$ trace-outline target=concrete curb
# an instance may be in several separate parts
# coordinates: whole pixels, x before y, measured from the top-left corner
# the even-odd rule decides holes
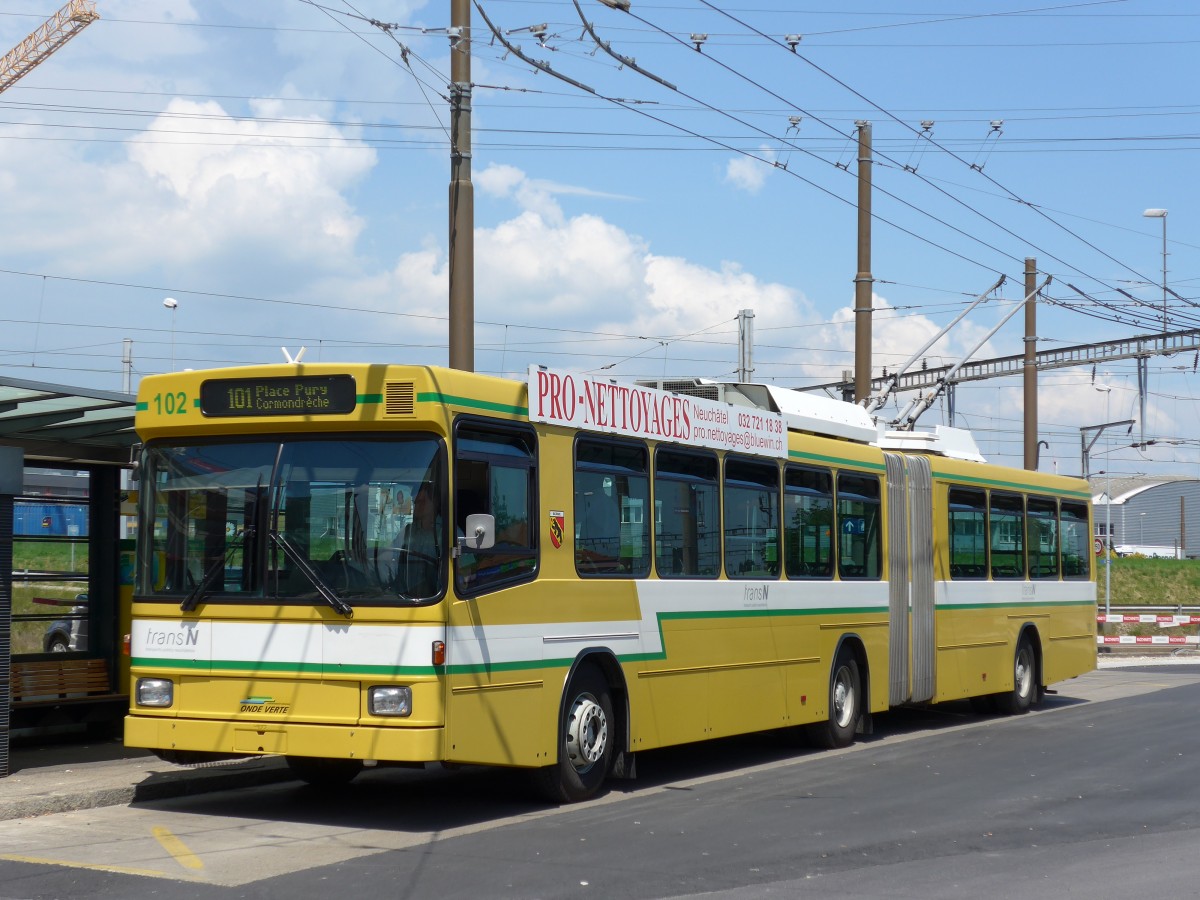
[[[165,769],[171,765],[152,758],[143,757],[115,762],[91,763],[20,771],[0,781],[0,820],[5,820],[113,806],[136,804],[296,780],[282,758],[267,758]]]

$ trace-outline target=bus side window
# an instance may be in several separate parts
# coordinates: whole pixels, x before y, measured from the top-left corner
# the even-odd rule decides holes
[[[1057,502],[1050,498],[1031,497],[1027,501],[1027,515],[1029,574],[1030,579],[1057,579],[1059,572]]]
[[[878,477],[842,472],[837,475],[838,555],[838,572],[840,578],[879,579],[882,575],[881,561],[882,555],[880,482]]]
[[[656,452],[654,477],[655,531],[654,550],[659,578],[716,578],[720,572],[721,528],[719,497],[718,462],[716,454],[660,448]]]
[[[993,491],[990,496],[989,521],[990,572],[993,579],[1025,579],[1024,538],[1025,534],[1023,498],[1019,495]]]
[[[1091,575],[1091,545],[1088,521],[1087,504],[1061,501],[1060,520],[1062,571],[1064,579],[1088,579]]]
[[[948,495],[949,560],[950,578],[955,579],[978,579],[987,577],[987,499],[984,491],[955,488],[951,488]]]
[[[538,559],[536,476],[537,467],[536,436],[531,428],[464,417],[456,423],[454,493],[456,504],[454,519],[458,529],[464,529],[467,514],[488,513],[495,518],[495,545],[490,549],[476,552],[464,551],[456,563],[456,579],[459,592],[465,595],[475,595],[532,578],[536,571]]]
[[[604,576],[643,577],[650,571],[650,532],[644,516],[650,502],[647,448],[642,444],[605,438],[579,437],[575,450],[573,539],[576,571],[581,577]]]
[[[832,476],[829,470],[808,468],[790,465],[785,470],[785,552],[786,570],[788,578],[832,578],[834,566],[834,509]]]

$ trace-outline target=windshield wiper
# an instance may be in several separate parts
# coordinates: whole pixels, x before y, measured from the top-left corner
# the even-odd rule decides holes
[[[247,528],[238,534],[230,543],[225,553],[220,557],[214,559],[202,576],[201,580],[195,585],[182,602],[180,606],[181,611],[192,611],[206,595],[219,576],[223,574],[232,558],[235,551],[244,544],[247,535],[253,533],[254,528]]]
[[[311,563],[291,542],[286,536],[273,529],[267,532],[273,543],[281,549],[285,556],[311,583],[324,600],[336,611],[346,617],[353,617],[353,608],[327,584]]]

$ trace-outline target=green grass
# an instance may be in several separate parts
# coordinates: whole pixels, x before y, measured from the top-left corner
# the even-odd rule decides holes
[[[86,540],[68,543],[21,540],[19,536],[14,538],[13,559],[12,609],[15,621],[12,626],[12,653],[17,654],[41,652],[43,635],[50,621],[70,613],[74,596],[87,590],[88,556],[88,545]],[[30,580],[22,576],[25,571],[65,573],[77,575],[80,580],[68,582]],[[34,602],[34,597],[64,601],[66,605],[52,605]],[[20,617],[32,615],[46,618],[24,620]]]
[[[16,577],[20,577],[20,573],[25,570],[79,573],[86,576],[89,560],[87,539],[71,542],[52,542],[24,540],[17,536],[13,542],[13,570]]]
[[[1200,605],[1200,560],[1155,559],[1128,557],[1112,559],[1111,605],[1146,605],[1191,606]],[[1097,593],[1100,604],[1104,604],[1106,568],[1104,559],[1098,559]]]

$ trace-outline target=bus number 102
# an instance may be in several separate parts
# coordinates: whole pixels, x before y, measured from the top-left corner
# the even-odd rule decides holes
[[[165,394],[155,394],[153,400],[157,415],[179,415],[186,414],[187,410],[185,392],[169,392]]]

